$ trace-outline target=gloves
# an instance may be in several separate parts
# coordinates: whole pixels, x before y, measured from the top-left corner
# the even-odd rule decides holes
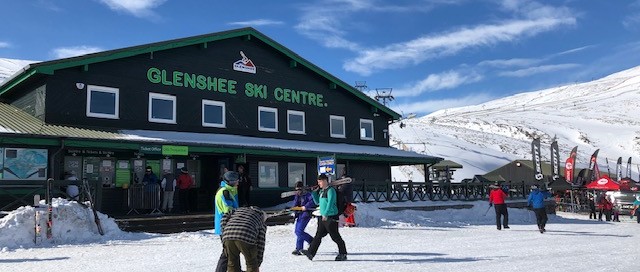
[[[489,203],[489,207],[492,207],[494,205],[491,203]]]

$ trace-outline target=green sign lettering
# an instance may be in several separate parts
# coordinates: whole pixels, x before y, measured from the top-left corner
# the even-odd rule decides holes
[[[234,80],[230,79],[198,74],[188,73],[181,71],[169,71],[151,66],[147,71],[147,77],[148,81],[154,84],[159,84],[167,86],[174,86],[228,94],[232,95],[236,95],[238,91],[237,88],[238,82]],[[270,88],[266,85],[246,82],[243,90],[246,97],[260,99],[269,99],[272,97],[277,101],[281,102],[307,105],[319,107],[327,107],[328,105],[324,100],[323,94],[318,93],[279,87],[274,88],[272,93],[269,92]]]
[[[179,146],[167,145],[163,145],[162,148],[162,155],[178,155],[187,156],[188,154],[188,146]]]

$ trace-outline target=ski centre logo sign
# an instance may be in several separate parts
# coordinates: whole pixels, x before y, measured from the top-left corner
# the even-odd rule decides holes
[[[244,51],[240,51],[240,56],[241,54],[242,59],[237,61],[233,63],[233,70],[243,72],[254,74],[256,74],[256,67],[252,61],[242,52]]]

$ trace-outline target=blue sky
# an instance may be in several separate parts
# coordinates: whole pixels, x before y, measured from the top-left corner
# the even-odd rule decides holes
[[[511,0],[333,0],[213,1],[181,0],[6,0],[1,2],[4,26],[0,28],[0,58],[41,61],[251,26],[347,83],[366,82],[366,92],[373,96],[378,91],[390,91],[395,99],[387,105],[405,116],[414,113],[421,115],[440,109],[476,104],[513,94],[567,84],[588,81],[619,71],[640,65],[640,0],[594,1],[571,0],[543,1]]]

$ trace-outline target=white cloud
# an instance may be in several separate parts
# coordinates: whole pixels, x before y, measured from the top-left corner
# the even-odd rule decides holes
[[[486,66],[499,68],[516,67],[523,67],[532,65],[540,62],[543,61],[539,59],[519,58],[514,58],[510,59],[500,59],[483,61],[478,64],[480,66]]]
[[[266,19],[258,19],[256,20],[244,21],[232,22],[228,23],[229,25],[244,26],[255,26],[274,25],[281,25],[285,22]]]
[[[623,26],[628,29],[635,29],[639,27],[640,27],[640,13],[636,13],[625,17],[622,22]]]
[[[166,0],[98,0],[106,5],[111,9],[117,11],[121,11],[129,13],[137,17],[150,17],[154,16],[153,9],[163,4]]]
[[[461,50],[473,47],[488,46],[503,42],[514,41],[522,37],[533,36],[541,32],[551,30],[564,25],[572,25],[576,23],[576,19],[571,17],[561,18],[542,18],[531,20],[518,20],[506,22],[502,24],[486,25],[481,25],[470,28],[466,28],[437,35],[422,37],[406,42],[394,44],[381,48],[363,51],[359,56],[343,64],[344,70],[355,72],[362,75],[369,75],[379,70],[398,68],[418,64],[426,60],[448,55],[453,55]]]
[[[0,41],[0,48],[9,48],[11,46],[8,42],[4,42]]]
[[[301,6],[302,15],[295,29],[305,36],[318,41],[324,46],[330,48],[341,48],[353,51],[362,51],[364,47],[353,41],[350,41],[347,37],[349,28],[358,27],[364,27],[358,19],[358,13],[367,12],[378,13],[382,14],[391,13],[425,12],[431,10],[436,6],[441,5],[450,5],[465,1],[466,0],[449,0],[417,1],[414,3],[406,5],[398,5],[392,4],[382,1],[360,0],[326,0],[313,2],[309,4]]]
[[[65,47],[57,48],[52,51],[52,56],[53,54],[55,58],[66,58],[78,56],[97,52],[104,51],[103,49],[98,47],[84,46],[75,46],[73,47]]]
[[[419,115],[426,114],[439,110],[479,104],[495,99],[495,97],[483,93],[481,93],[459,98],[444,99],[434,100],[429,100],[407,103],[397,105],[391,108],[398,112],[411,113],[415,113]]]
[[[498,73],[498,75],[508,77],[524,77],[536,74],[552,72],[561,70],[565,70],[575,68],[581,66],[578,64],[568,63],[566,64],[544,65],[511,71],[507,71]]]
[[[480,81],[484,77],[474,72],[466,72],[462,73],[457,71],[449,71],[437,74],[432,74],[410,86],[405,87],[398,89],[394,92],[394,97],[409,97],[418,96],[426,92],[431,92],[446,89],[452,89],[462,85]]]

